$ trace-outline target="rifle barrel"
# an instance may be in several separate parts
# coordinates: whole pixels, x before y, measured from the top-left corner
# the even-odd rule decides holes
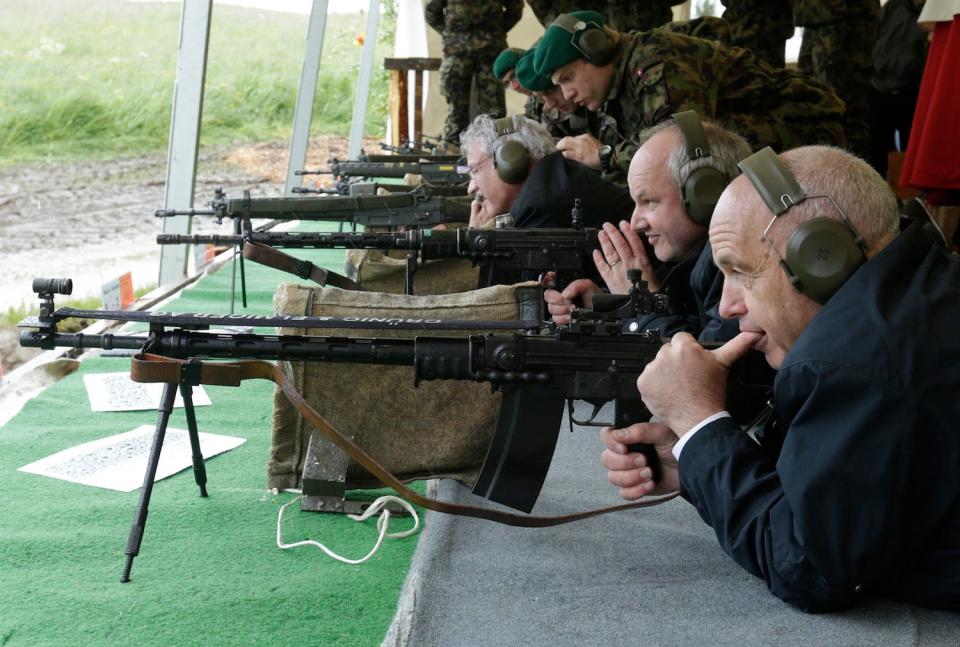
[[[180,216],[214,216],[218,214],[215,211],[211,210],[201,210],[191,209],[187,210],[165,209],[160,209],[155,211],[155,216],[160,218]]]

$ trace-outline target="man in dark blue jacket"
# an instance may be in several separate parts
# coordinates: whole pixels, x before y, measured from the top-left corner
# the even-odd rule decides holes
[[[603,251],[594,252],[594,261],[606,288],[612,294],[626,294],[630,287],[626,272],[630,269],[640,269],[650,291],[668,295],[671,306],[670,314],[650,314],[637,322],[642,329],[657,329],[664,337],[680,332],[695,334],[703,341],[726,341],[738,333],[736,320],[723,320],[717,312],[723,279],[713,263],[707,237],[710,213],[725,183],[740,173],[736,164],[752,152],[744,139],[712,122],[701,122],[695,112],[690,111],[684,118],[689,135],[685,135],[675,116],[641,132],[639,148],[631,160],[627,177],[634,208],[630,222],[605,223],[598,237]],[[544,294],[549,310],[556,323],[567,323],[574,306],[592,307],[592,295],[602,291],[599,286],[586,278],[570,283],[562,292],[550,290]],[[655,257],[651,258],[644,244],[649,244]],[[654,269],[655,261],[663,263]]]
[[[719,314],[740,319],[741,334],[717,351],[704,351],[689,335],[675,335],[637,381],[644,401],[661,422],[604,430],[604,465],[625,498],[678,489],[715,531],[722,548],[746,570],[764,579],[773,594],[806,611],[841,608],[871,594],[900,598],[924,606],[960,610],[960,334],[960,258],[934,243],[916,223],[898,234],[897,202],[881,177],[863,161],[837,148],[803,147],[777,157],[767,148],[740,164],[746,173],[727,187],[709,228],[714,257],[725,278]],[[772,403],[773,420],[760,434],[746,434],[723,413],[727,366],[750,347],[762,351],[777,372]],[[627,443],[655,442],[665,470],[660,483],[653,483],[640,455],[628,453]],[[842,256],[850,263],[831,263]]]

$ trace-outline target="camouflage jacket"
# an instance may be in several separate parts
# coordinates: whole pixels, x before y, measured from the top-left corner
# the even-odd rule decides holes
[[[845,143],[841,122],[845,107],[843,102],[825,85],[797,71],[773,67],[746,49],[726,46],[720,43],[655,29],[623,35],[613,63],[614,73],[606,100],[600,111],[616,123],[614,134],[617,140],[610,169],[626,170],[642,130],[668,118],[674,112],[692,109],[743,136],[755,150],[768,145],[779,151],[805,144],[823,143],[838,145]],[[600,140],[609,143],[609,135]]]
[[[732,39],[731,25],[726,20],[711,16],[703,16],[687,21],[672,21],[662,25],[661,29],[674,33],[678,33],[692,37],[718,41],[729,45]]]
[[[880,0],[792,0],[794,17],[794,24],[798,26],[812,26],[840,21],[856,16],[871,16],[875,19],[879,13],[880,7]]]
[[[460,55],[494,57],[506,47],[506,34],[520,19],[523,9],[523,0],[429,0],[424,9],[426,21],[431,27],[441,34],[443,42],[443,52],[445,56]]]

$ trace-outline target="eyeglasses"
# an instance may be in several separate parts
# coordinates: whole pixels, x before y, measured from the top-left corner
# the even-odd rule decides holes
[[[472,166],[467,167],[469,177],[474,180],[480,171],[486,164],[492,160],[492,156],[487,155],[483,159]]]

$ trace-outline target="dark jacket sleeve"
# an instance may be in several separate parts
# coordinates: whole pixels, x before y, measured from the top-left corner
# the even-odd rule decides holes
[[[723,549],[744,568],[765,580],[772,593],[807,612],[833,609],[852,604],[860,593],[884,588],[884,578],[895,579],[908,556],[906,533],[912,526],[901,517],[909,507],[908,475],[918,466],[910,464],[914,403],[888,380],[841,366],[826,366],[822,362],[781,368],[774,401],[794,412],[777,462],[729,419],[717,421],[702,429],[684,448],[679,464],[682,492],[714,530]]]

